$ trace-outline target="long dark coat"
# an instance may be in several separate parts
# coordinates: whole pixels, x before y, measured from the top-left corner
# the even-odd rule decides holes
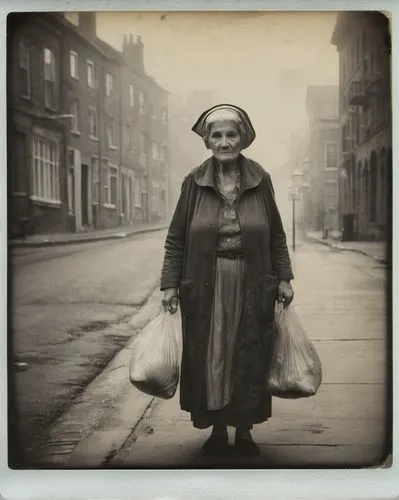
[[[216,259],[218,219],[222,201],[215,184],[214,161],[212,157],[188,174],[183,182],[181,193],[168,232],[165,245],[165,254],[161,276],[161,290],[175,287],[179,289],[183,332],[183,350],[180,391],[180,403],[183,410],[191,412],[195,427],[206,427],[211,424],[206,421],[206,370],[207,348],[211,325]],[[270,175],[257,163],[240,155],[241,186],[237,207],[242,233],[242,242],[245,265],[244,287],[241,319],[236,345],[233,374],[233,396],[231,406],[244,412],[253,410],[263,404],[265,409],[262,421],[271,416],[271,399],[264,388],[271,342],[273,335],[274,305],[279,281],[293,278],[285,234],[274,196]]]

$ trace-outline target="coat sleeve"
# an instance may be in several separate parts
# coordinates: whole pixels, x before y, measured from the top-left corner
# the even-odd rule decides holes
[[[170,223],[165,243],[165,251],[161,274],[160,287],[162,291],[168,288],[178,288],[180,280],[182,275],[184,256],[187,222],[192,181],[190,175],[184,179],[178,201]]]
[[[282,221],[276,202],[274,188],[269,174],[266,175],[266,194],[271,216],[271,250],[273,262],[273,266],[277,273],[279,280],[288,281],[292,280],[294,277],[292,270],[290,258],[286,239],[286,235],[283,226]]]

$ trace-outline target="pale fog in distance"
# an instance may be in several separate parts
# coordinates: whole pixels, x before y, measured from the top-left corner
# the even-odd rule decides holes
[[[330,42],[336,19],[336,12],[314,12],[211,13],[99,12],[97,16],[97,35],[121,51],[124,34],[141,35],[144,46],[144,61],[146,72],[171,93],[183,93],[194,90],[213,90],[218,96],[218,102],[230,102],[241,106],[249,113],[257,133],[255,143],[243,153],[260,162],[272,175],[280,208],[284,219],[289,221],[289,206],[287,194],[288,180],[278,177],[278,167],[287,161],[290,133],[305,134],[308,126],[305,104],[306,85],[337,85],[339,76],[338,55],[335,47]]]

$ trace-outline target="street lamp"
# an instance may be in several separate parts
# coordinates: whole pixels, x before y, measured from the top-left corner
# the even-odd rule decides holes
[[[292,181],[289,186],[289,198],[292,202],[292,233],[293,231],[292,240],[292,247],[295,252],[296,240],[295,242],[296,233],[295,235],[296,225],[295,204],[300,198],[300,190],[302,185],[303,173],[300,169],[296,169],[292,175]]]

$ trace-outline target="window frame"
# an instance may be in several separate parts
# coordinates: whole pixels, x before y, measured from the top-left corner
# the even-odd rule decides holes
[[[106,90],[106,97],[110,97],[109,98],[114,96],[115,86],[114,87],[115,79],[115,78],[113,74],[108,72],[106,74],[105,80],[106,86],[105,84]]]
[[[146,115],[145,104],[145,96],[143,91],[141,89],[139,92],[139,110],[140,114],[145,115]]]
[[[338,146],[338,141],[324,141],[323,143],[324,149],[323,147],[324,163],[324,170],[329,171],[336,171],[338,168],[339,155]],[[330,145],[335,145],[335,150],[336,166],[332,167],[328,166],[327,157],[328,159],[328,153],[327,155],[328,150],[328,146],[332,146]]]
[[[112,116],[108,116],[107,131],[107,139],[109,148],[113,150],[116,150],[118,146],[117,145],[117,136],[116,125],[116,121],[115,117],[111,115]],[[111,135],[111,131],[113,132]]]
[[[96,78],[95,65],[94,61],[90,59],[86,59],[86,63],[87,81],[87,85],[89,89],[95,89],[96,87]],[[93,69],[92,70],[92,84],[90,83],[90,79],[89,77],[90,73],[89,68]]]
[[[44,107],[51,110],[55,110],[57,106],[56,99],[56,78],[55,57],[53,52],[50,48],[45,46],[43,50],[44,76]],[[49,79],[46,71],[46,67],[50,67],[50,73],[51,77]],[[46,54],[50,54],[50,62],[46,62]],[[48,94],[49,89],[53,90],[51,95]]]
[[[96,106],[92,105],[88,105],[88,118],[89,128],[88,135],[90,139],[98,141],[97,140],[99,139],[98,134],[99,130],[98,129],[98,111]],[[95,115],[95,125],[96,135],[92,134],[90,128],[90,112],[93,111],[94,111]]]
[[[32,95],[31,69],[31,60],[30,45],[28,41],[24,38],[19,40],[19,70],[22,70],[26,72],[26,80],[27,85],[28,93],[21,92],[20,96],[26,99],[31,99]],[[23,57],[21,56],[26,56],[26,61],[22,61]],[[24,54],[22,54],[22,50],[25,50]]]
[[[69,53],[69,72],[71,77],[76,80],[79,80],[79,59],[78,54],[75,50],[70,50]],[[73,57],[75,60],[75,72],[74,74],[72,70],[73,66],[72,63]]]
[[[99,160],[98,156],[92,154],[91,159],[91,166],[92,188],[92,204],[94,205],[98,205],[100,200],[99,201],[100,195],[100,189],[99,166]]]
[[[31,145],[32,145],[31,168],[32,193],[30,197],[33,201],[39,201],[49,205],[60,206],[62,203],[61,199],[60,178],[60,142],[56,140],[50,139],[36,132],[32,134]],[[40,155],[44,151],[47,144],[48,149],[44,156]],[[52,160],[51,147],[53,147],[54,156]]]
[[[71,133],[78,135],[80,135],[80,107],[79,100],[75,99],[71,102],[70,107],[70,114],[74,116],[71,119]],[[72,108],[75,107],[75,109]]]
[[[129,99],[130,107],[134,107],[135,105],[135,87],[133,83],[130,83],[129,86]]]
[[[118,186],[119,170],[117,166],[111,163],[108,163],[108,198],[105,202],[104,205],[109,208],[116,208],[118,203]],[[112,177],[116,179],[116,196],[115,203],[112,203],[112,197],[111,182]]]

